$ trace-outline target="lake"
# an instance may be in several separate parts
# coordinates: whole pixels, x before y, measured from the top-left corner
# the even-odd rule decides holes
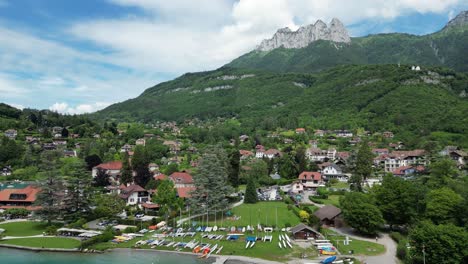
[[[177,263],[186,264],[207,264],[212,263],[212,260],[198,260],[195,256],[178,254],[165,253],[154,251],[155,252],[125,250],[121,251],[115,251],[102,254],[61,253],[53,252],[35,252],[31,251],[0,248],[0,263],[11,264],[21,264],[25,263],[32,264],[137,264],[141,263],[148,264],[173,264]]]

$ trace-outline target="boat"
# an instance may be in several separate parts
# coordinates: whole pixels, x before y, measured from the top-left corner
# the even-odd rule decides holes
[[[278,244],[280,248],[281,249],[282,249],[282,245],[281,242],[278,242]]]
[[[251,249],[256,243],[257,242],[252,242],[250,246]]]
[[[207,258],[210,257],[211,254],[215,251],[218,246],[218,244],[217,244],[212,248],[211,248],[207,256]]]
[[[284,240],[282,241],[284,248],[287,248],[286,241]]]
[[[287,245],[291,248],[292,248],[292,246],[290,242],[288,241],[286,241]]]
[[[282,235],[280,233],[279,238],[279,240],[282,241]]]
[[[217,250],[216,254],[219,254],[223,248],[223,246],[222,246]]]
[[[332,256],[332,257],[327,258],[319,263],[323,264],[329,264],[333,263],[336,259],[337,258],[336,256]]]
[[[198,246],[193,249],[193,253],[197,253],[202,249],[200,248],[202,247]]]
[[[291,241],[288,235],[285,234],[284,236],[285,236],[287,241],[290,242],[291,242]]]
[[[213,228],[213,230],[215,233],[218,229],[219,228],[215,225]]]
[[[236,231],[236,227],[234,226],[232,226],[230,230],[232,231],[230,232],[235,232]]]
[[[246,230],[246,228],[244,227],[242,227],[242,230],[241,230],[243,234]]]
[[[250,241],[248,241],[245,248],[247,249],[249,247],[250,243]]]

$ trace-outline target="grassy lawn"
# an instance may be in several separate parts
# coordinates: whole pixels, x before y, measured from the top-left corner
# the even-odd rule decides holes
[[[4,224],[0,223],[0,228],[5,229],[4,235],[7,236],[27,236],[38,235],[42,234],[45,230],[46,226],[46,223],[40,222],[22,221],[24,222],[16,222],[6,223]]]
[[[78,248],[81,244],[79,240],[69,238],[55,237],[38,237],[36,238],[23,238],[4,240],[0,241],[0,244],[16,245],[23,246],[41,248],[58,248],[69,249]]]
[[[201,234],[197,233],[195,237],[179,238],[166,238],[166,240],[181,241],[187,242],[193,240],[202,241],[203,243],[218,244],[218,248],[223,245],[223,248],[220,255],[238,255],[277,261],[285,261],[293,257],[298,258],[301,253],[305,253],[312,258],[316,257],[318,253],[313,247],[307,250],[294,246],[292,248],[280,249],[278,245],[278,232],[272,232],[273,242],[264,242],[258,241],[253,248],[245,249],[246,244],[245,240],[245,236],[240,236],[239,241],[227,241],[225,238],[221,240],[210,240],[207,238],[201,238]],[[136,238],[128,242],[117,244],[110,242],[101,243],[92,246],[93,249],[102,250],[113,248],[129,248],[134,246],[137,241],[141,240],[150,239],[152,234],[148,234],[143,238]],[[176,248],[162,246],[154,248],[157,250],[173,250]],[[181,252],[191,252],[191,250],[183,248]],[[140,248],[149,249],[150,247],[145,245]],[[211,232],[213,233],[226,234],[225,232]],[[265,233],[259,233],[258,236],[263,236]],[[257,236],[255,232],[252,236]]]
[[[349,188],[349,184],[345,182],[338,182],[335,184],[331,185],[331,187],[341,189],[345,189]]]
[[[384,246],[380,244],[375,243],[361,240],[351,239],[348,245],[343,245],[343,240],[345,240],[345,236],[340,235],[330,230],[322,230],[323,234],[326,235],[327,239],[333,242],[333,246],[334,244],[342,254],[348,254],[349,251],[352,250],[354,251],[354,255],[366,255],[370,256],[383,254],[386,250]]]
[[[322,204],[329,205],[333,205],[337,207],[339,207],[339,198],[342,196],[338,195],[330,195],[329,194],[328,199],[324,199],[314,198],[315,201],[318,201],[322,203]]]
[[[250,225],[256,227],[258,223],[264,226],[275,226],[277,221],[278,227],[284,227],[288,224],[294,226],[300,223],[300,220],[292,211],[287,209],[287,205],[283,202],[259,202],[255,204],[243,204],[231,210],[233,217],[225,217],[222,222],[219,216],[216,225],[227,227],[235,226],[237,227]],[[215,225],[214,221],[211,221],[210,225]],[[196,221],[201,221],[201,219],[196,219]],[[241,217],[236,220],[235,217]]]

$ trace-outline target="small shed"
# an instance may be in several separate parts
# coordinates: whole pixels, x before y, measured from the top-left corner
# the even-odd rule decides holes
[[[290,229],[292,233],[294,239],[306,240],[310,238],[315,239],[321,237],[321,234],[317,231],[310,227],[302,223]]]
[[[320,222],[322,225],[335,226],[337,223],[337,221],[342,212],[341,209],[338,208],[332,205],[326,205],[317,210],[314,214],[318,219],[319,217]]]

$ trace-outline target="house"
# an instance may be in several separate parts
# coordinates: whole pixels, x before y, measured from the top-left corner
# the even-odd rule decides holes
[[[166,180],[169,178],[164,174],[156,174],[158,175],[154,175],[153,179],[154,177],[154,180],[158,181],[159,180],[163,181],[161,180]]]
[[[253,152],[246,150],[239,150],[240,155],[240,159],[243,160],[249,159],[250,157],[254,156]]]
[[[286,138],[283,140],[284,144],[290,144],[294,143],[294,140],[292,139]]]
[[[99,170],[104,170],[106,174],[107,174],[112,177],[113,176],[115,177],[119,175],[122,168],[122,164],[124,164],[120,161],[113,161],[111,162],[103,163],[96,166],[92,168],[92,176],[93,178],[96,177]]]
[[[161,205],[150,202],[145,202],[147,203],[142,203],[141,206],[146,214],[151,213],[155,213],[159,211],[160,206]]]
[[[291,186],[291,192],[298,194],[303,193],[304,191],[304,186],[301,181],[297,180],[298,181],[293,182]]]
[[[385,138],[393,138],[394,136],[394,134],[393,133],[389,131],[386,131],[382,133],[382,136]]]
[[[57,146],[63,146],[67,145],[67,140],[61,139],[60,140],[58,139],[54,140],[53,139],[53,144]]]
[[[420,166],[403,166],[398,168],[391,173],[395,176],[405,177],[416,174],[424,172],[426,170],[424,166],[418,165]]]
[[[332,205],[327,205],[320,208],[316,211],[315,210],[314,215],[320,220],[320,224],[330,226],[338,226],[340,221],[339,217],[341,216],[342,210]]]
[[[35,145],[40,143],[40,138],[35,137],[31,136],[26,136],[26,138],[25,139],[27,144],[31,144]]]
[[[154,172],[159,170],[159,166],[158,165],[154,163],[150,163],[148,166],[148,168],[150,172]]]
[[[262,157],[265,157],[269,159],[272,159],[277,157],[281,157],[282,155],[282,154],[279,150],[275,149],[268,149],[268,150],[264,152],[264,156]]]
[[[304,240],[321,238],[322,236],[319,232],[308,226],[302,223],[301,223],[293,227],[292,227],[290,231],[291,231],[293,238],[297,240]]]
[[[65,157],[77,157],[77,154],[75,150],[64,150],[64,152],[63,152]]]
[[[10,139],[14,140],[15,138],[16,140],[17,134],[17,130],[13,129],[9,129],[5,131],[4,134],[4,135]]]
[[[255,157],[258,158],[263,158],[264,156],[265,149],[264,148],[262,145],[256,145],[255,150]]]
[[[389,154],[389,150],[386,148],[374,148],[373,150],[372,148],[372,153],[376,155],[384,155]]]
[[[128,152],[132,150],[132,146],[128,144],[126,144],[122,146],[120,152],[124,153],[127,152]]]
[[[140,145],[145,146],[146,142],[147,141],[143,138],[139,138],[141,139],[137,139],[135,144],[138,145]]]
[[[51,143],[44,143],[43,145],[42,143],[42,148],[45,150],[53,150],[57,149],[57,146],[55,144]]]
[[[298,134],[305,134],[306,133],[306,129],[304,128],[296,128],[295,133]]]
[[[347,182],[348,180],[348,176],[343,174],[342,169],[337,165],[333,163],[330,163],[323,167],[322,171],[321,171],[325,179],[328,181],[332,179],[337,179],[342,182]]]
[[[322,162],[326,160],[328,155],[327,156],[327,151],[324,151],[319,148],[314,147],[310,147],[312,148],[307,149],[306,153],[306,157],[311,161],[317,161]]]
[[[181,146],[182,144],[178,141],[169,140],[165,140],[164,142],[163,140],[163,145],[168,146],[171,152],[176,154],[181,151]]]
[[[327,158],[330,160],[334,160],[336,157],[337,150],[334,148],[329,148],[327,151]]]
[[[315,130],[314,135],[320,137],[322,137],[327,133],[323,130]]]
[[[41,207],[33,206],[33,205],[36,200],[38,194],[41,190],[40,188],[30,185],[22,189],[5,189],[0,192],[0,209],[23,208],[32,211],[39,209]]]
[[[447,146],[440,152],[438,153],[443,156],[447,156],[451,159],[456,162],[456,164],[459,169],[463,168],[466,164],[466,160],[468,156],[468,154],[466,152],[455,146]]]
[[[149,194],[145,189],[138,185],[134,184],[130,185],[130,186],[122,188],[120,191],[119,197],[125,200],[127,205],[134,205],[144,203],[148,201],[150,199]]]
[[[334,132],[337,137],[345,138],[349,138],[353,137],[353,133],[347,130],[335,130]]]
[[[60,138],[61,136],[61,132],[62,134],[63,127],[58,126],[54,126],[53,128],[52,126],[52,133],[53,135],[60,134]]]
[[[190,174],[184,171],[180,172],[176,172],[172,173],[169,177],[169,179],[173,181],[176,188],[190,187],[194,187],[194,183],[193,178]]]
[[[384,161],[384,172],[392,172],[398,168],[403,166],[416,165],[427,165],[426,156],[425,150],[419,149],[409,151],[394,151],[389,154]]]
[[[6,166],[2,168],[0,172],[0,175],[3,176],[10,176],[12,173],[13,172],[11,166]]]
[[[245,135],[241,135],[240,137],[239,135],[239,141],[242,142],[247,142],[249,140],[249,136]]]
[[[326,186],[325,185],[320,172],[314,172],[304,171],[298,176],[298,180],[302,183],[304,189],[309,190],[316,190],[317,186],[318,187]]]
[[[182,187],[176,188],[177,193],[177,197],[181,198],[186,199],[191,197],[191,192],[195,190],[196,188],[192,186],[193,187]]]

